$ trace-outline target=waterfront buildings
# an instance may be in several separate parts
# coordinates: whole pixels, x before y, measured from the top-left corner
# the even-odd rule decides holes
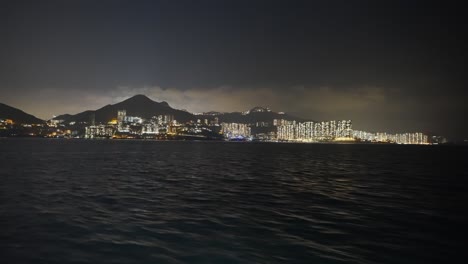
[[[172,115],[156,115],[149,119],[127,115],[126,110],[118,110],[116,119],[110,121],[106,124],[92,125],[85,128],[85,138],[148,138],[189,137],[208,135],[212,138],[217,134],[227,140],[250,140],[284,142],[326,142],[345,141],[374,142],[404,144],[429,144],[429,137],[422,133],[411,133],[391,134],[383,132],[379,133],[373,133],[352,129],[352,120],[335,120],[316,122],[312,121],[300,122],[292,120],[276,119],[269,121],[260,121],[248,123],[222,122],[220,126],[218,117],[212,120],[207,118],[199,119],[183,124],[178,123]],[[269,112],[269,108],[255,108],[249,111]]]
[[[250,138],[251,136],[251,128],[247,124],[237,123],[221,123],[222,131],[223,134],[226,139],[243,139]]]
[[[320,122],[301,122],[281,120],[274,120],[273,123],[277,125],[277,140],[280,141],[314,142],[323,141],[328,141],[344,139],[352,139],[352,124],[351,120],[341,120],[335,121],[335,120]]]
[[[372,133],[363,131],[359,131],[355,130],[357,131],[353,131],[353,137],[361,141],[370,142],[385,143],[408,144],[429,144],[429,137],[421,132],[409,133],[405,133],[393,134],[382,132]]]
[[[104,125],[92,125],[94,126],[89,126],[85,127],[85,138],[91,139],[96,138],[112,138],[115,132],[115,128],[114,126]]]

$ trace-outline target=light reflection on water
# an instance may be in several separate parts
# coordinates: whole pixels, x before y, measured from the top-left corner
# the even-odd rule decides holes
[[[2,231],[0,235],[6,263],[220,263],[412,263],[444,262],[460,254],[463,238],[459,232],[451,232],[448,227],[461,226],[466,220],[467,182],[466,165],[461,161],[468,149],[462,147],[426,146],[291,144],[255,144],[211,142],[99,141],[62,140],[0,139],[1,174],[0,205]]]

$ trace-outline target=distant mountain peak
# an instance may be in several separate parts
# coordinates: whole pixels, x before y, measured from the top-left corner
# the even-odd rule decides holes
[[[132,97],[130,98],[139,98],[151,100],[150,98],[143,94],[137,94]]]
[[[154,101],[150,99],[150,98],[145,95],[141,94],[136,94],[138,95],[135,95],[125,100],[124,103],[125,101],[129,101],[134,102],[132,101],[139,102],[154,102]]]
[[[267,107],[263,107],[257,106],[255,107],[254,107],[248,111],[249,113],[262,112],[271,112],[271,110]]]
[[[126,103],[145,104],[155,104],[155,103],[166,107],[170,107],[168,103],[166,101],[158,102],[154,101],[150,98],[147,96],[143,94],[139,94],[135,95],[120,103]]]
[[[98,123],[106,123],[117,117],[118,110],[126,110],[126,114],[129,116],[135,116],[147,119],[159,115],[172,115],[177,120],[181,122],[185,122],[193,119],[192,114],[179,110],[171,108],[168,103],[163,101],[161,102],[154,101],[145,95],[141,94],[137,94],[121,102],[105,106],[99,109],[90,111],[89,110],[66,118],[65,122],[77,121],[78,122],[89,122],[93,120]]]
[[[66,122],[71,122],[71,121],[88,123],[92,120],[98,123],[106,123],[117,117],[118,110],[126,110],[126,115],[141,117],[145,119],[149,119],[155,116],[162,115],[172,115],[174,119],[182,123],[197,119],[189,112],[172,108],[168,103],[164,101],[158,102],[153,100],[142,94],[137,94],[121,102],[106,106],[96,110],[89,110],[70,116],[63,116]],[[212,112],[205,113],[206,116],[217,116],[220,122],[248,123],[265,122],[272,122],[273,119],[281,119],[296,120],[297,118],[286,115],[284,113],[280,114],[272,111],[266,107],[255,107],[250,110],[243,112],[226,113]]]

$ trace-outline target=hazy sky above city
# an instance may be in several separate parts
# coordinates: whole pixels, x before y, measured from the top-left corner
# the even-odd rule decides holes
[[[372,131],[435,133],[468,138],[468,130],[464,117],[468,112],[466,83],[466,20],[461,7],[445,1],[437,5],[422,1],[164,1],[15,1],[2,1],[0,12],[0,101],[44,119],[63,113],[72,114],[118,102],[135,94],[144,94],[157,101],[167,101],[171,106],[193,112],[210,111],[242,111],[258,105],[316,120],[353,119],[353,128]]]

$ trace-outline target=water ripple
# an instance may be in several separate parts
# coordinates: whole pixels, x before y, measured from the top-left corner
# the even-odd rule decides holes
[[[216,142],[99,141],[63,140],[30,140],[0,139],[1,147],[0,224],[2,228],[0,235],[5,263],[429,263],[445,262],[461,255],[464,238],[460,233],[451,231],[448,227],[462,227],[466,222],[466,202],[468,197],[467,166],[461,157],[467,157],[467,148],[459,147],[392,146],[380,145],[237,144]],[[453,172],[443,177],[439,174],[448,168]]]

